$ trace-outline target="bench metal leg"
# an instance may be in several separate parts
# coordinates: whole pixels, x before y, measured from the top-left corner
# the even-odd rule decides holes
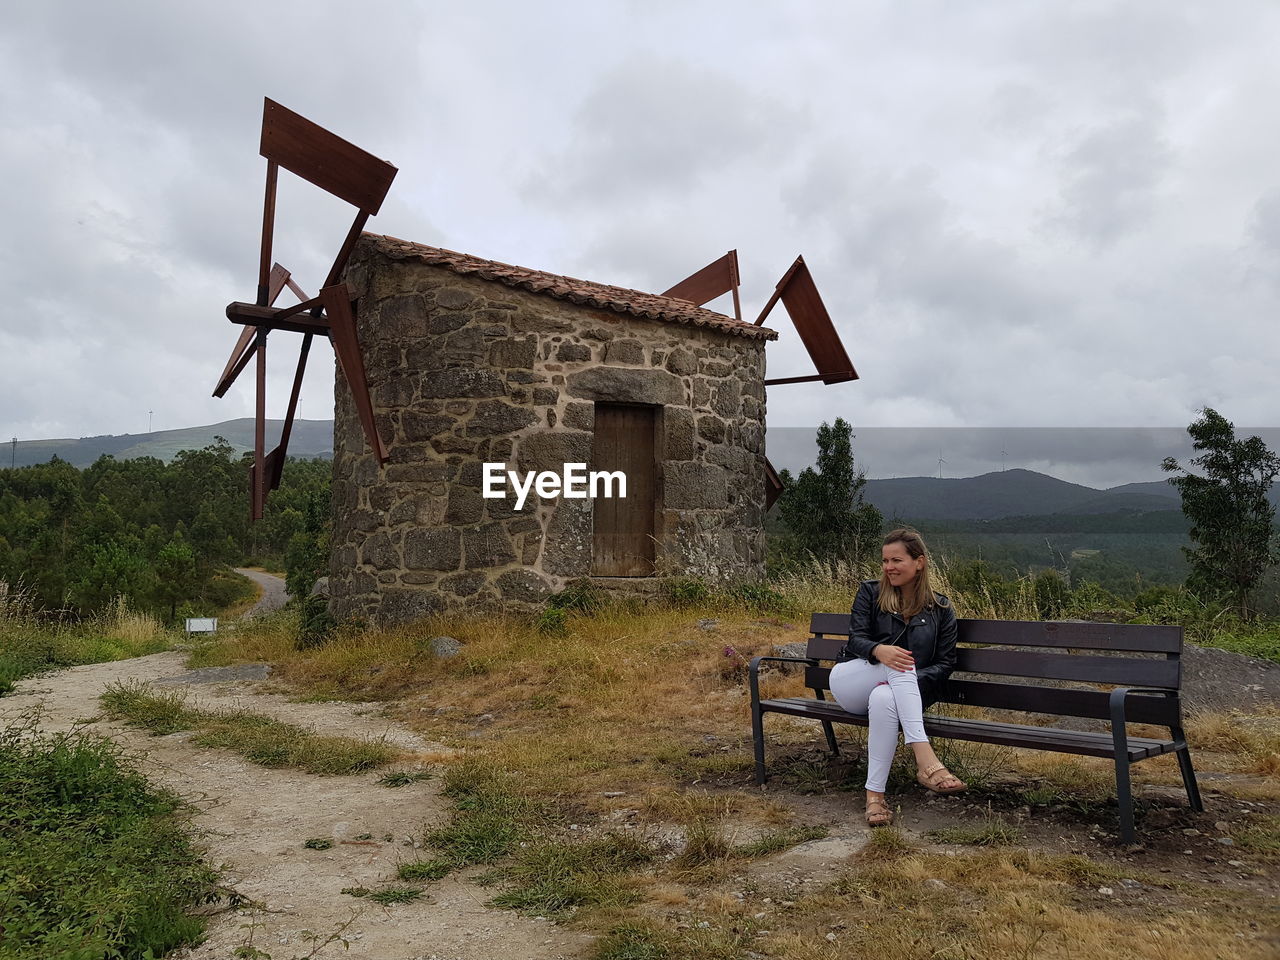
[[[835,736],[832,721],[824,720],[821,723],[824,730],[829,748],[832,756],[839,756],[839,748]],[[818,688],[815,692],[817,699],[824,701],[826,699],[822,690]]]
[[[1204,808],[1200,795],[1188,749],[1185,744],[1185,738],[1181,729],[1172,728],[1173,738],[1184,745],[1175,751],[1191,809],[1198,812],[1203,812]]]
[[[1126,844],[1133,844],[1135,840],[1134,817],[1129,766],[1130,762],[1126,751],[1117,751],[1115,758],[1117,793],[1119,809],[1120,833],[1122,842]]]
[[[835,737],[833,724],[829,721],[822,721],[822,723],[831,755],[834,757],[839,757],[839,748]]]
[[[763,718],[763,712],[758,703],[753,701],[752,708],[752,722],[755,768],[755,777],[757,785],[764,785],[766,781],[764,747]]]

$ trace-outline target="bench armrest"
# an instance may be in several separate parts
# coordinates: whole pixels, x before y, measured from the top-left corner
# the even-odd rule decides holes
[[[1178,691],[1161,688],[1122,687],[1110,691],[1109,702],[1112,729],[1118,745],[1121,738],[1125,737],[1127,719],[1125,715],[1125,704],[1129,694],[1159,694],[1168,697],[1178,697]]]
[[[749,670],[749,679],[751,696],[753,705],[759,703],[759,680],[758,676],[760,664],[764,662],[782,662],[801,663],[813,666],[818,666],[819,662],[816,658],[802,657],[768,656],[756,656],[750,661]]]

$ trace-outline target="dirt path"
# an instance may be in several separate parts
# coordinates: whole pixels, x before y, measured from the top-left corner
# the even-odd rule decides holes
[[[248,617],[256,616],[272,612],[283,607],[288,601],[285,580],[278,576],[261,571],[245,568],[234,568],[235,572],[252,580],[261,588],[262,593],[259,599],[244,615]]]
[[[380,738],[418,755],[417,763],[447,751],[380,717],[370,705],[333,702],[305,704],[256,689],[268,670],[264,665],[186,671],[184,653],[167,652],[132,660],[77,667],[20,682],[13,694],[0,700],[0,722],[41,705],[45,730],[63,730],[88,719],[90,730],[111,737],[138,758],[148,777],[192,801],[199,811],[193,825],[204,837],[212,864],[225,864],[227,882],[247,897],[264,905],[265,912],[220,914],[211,920],[205,944],[172,955],[175,960],[230,960],[250,936],[245,924],[255,923],[252,945],[279,960],[308,956],[313,944],[306,939],[307,931],[326,936],[355,914],[343,935],[351,944],[348,952],[335,942],[317,956],[370,960],[560,960],[584,956],[590,940],[582,934],[484,905],[490,894],[467,879],[447,879],[431,886],[428,899],[387,907],[340,892],[347,887],[377,888],[394,881],[397,864],[425,856],[411,846],[443,811],[434,780],[392,789],[377,784],[380,772],[351,777],[323,777],[256,766],[231,753],[192,746],[187,732],[157,738],[99,717],[98,696],[111,681],[143,680],[187,690],[191,706],[238,706],[308,726],[321,733]],[[325,851],[304,848],[310,838],[331,838],[335,845]]]

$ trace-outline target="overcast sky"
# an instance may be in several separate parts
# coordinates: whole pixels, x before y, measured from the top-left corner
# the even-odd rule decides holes
[[[221,402],[209,396],[237,332],[222,314],[227,301],[254,299],[265,161],[256,153],[264,94],[399,166],[400,172],[371,230],[526,266],[657,292],[734,247],[742,264],[744,313],[753,318],[794,256],[803,252],[862,379],[849,385],[772,387],[768,423],[793,428],[840,416],[864,427],[1184,427],[1205,404],[1242,426],[1276,425],[1274,380],[1280,359],[1280,89],[1280,5],[1269,0],[1074,2],[883,0],[853,3],[425,3],[66,3],[13,0],[0,6],[0,436],[24,439],[146,432],[251,415],[251,384],[245,376]],[[283,174],[275,255],[314,291],[350,220],[349,208]],[[780,307],[769,320],[784,336],[769,348],[770,376],[806,375],[810,364]],[[332,367],[324,350],[304,389],[303,417],[332,416]],[[282,414],[293,363],[288,333],[273,337],[270,413]]]

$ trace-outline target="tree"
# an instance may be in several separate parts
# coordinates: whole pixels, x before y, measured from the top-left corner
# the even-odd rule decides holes
[[[852,427],[841,418],[837,418],[832,426],[824,422],[817,431],[818,453],[815,467],[805,468],[794,481],[788,484],[779,501],[780,513],[791,533],[796,551],[822,560],[859,559],[871,551],[880,534],[883,518],[875,506],[862,500],[866,481],[865,472],[856,469],[851,446]],[[790,481],[790,476],[784,471],[783,477]]]
[[[174,536],[159,551],[155,560],[156,596],[160,603],[167,605],[169,622],[176,620],[176,608],[178,603],[193,596],[199,584],[196,556],[179,531],[175,531]]]
[[[1196,547],[1182,548],[1192,569],[1186,585],[1195,594],[1228,598],[1245,618],[1250,615],[1249,596],[1267,570],[1278,559],[1273,540],[1274,507],[1266,496],[1280,470],[1280,459],[1258,437],[1236,440],[1233,424],[1209,407],[1203,409],[1200,417],[1187,427],[1198,455],[1189,462],[1199,468],[1199,475],[1183,469],[1174,458],[1166,458],[1161,467],[1168,472],[1182,471],[1182,475],[1169,479],[1181,495],[1183,512],[1191,524],[1190,535]]]

